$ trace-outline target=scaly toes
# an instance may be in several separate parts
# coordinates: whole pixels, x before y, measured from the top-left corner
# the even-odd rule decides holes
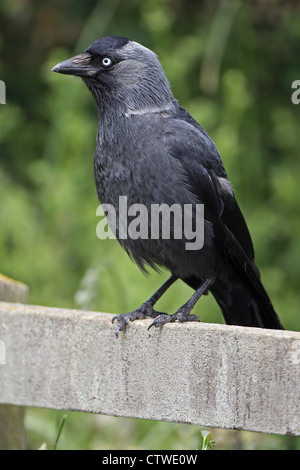
[[[171,323],[177,321],[182,323],[190,321],[197,322],[201,322],[200,318],[196,315],[190,315],[186,309],[180,308],[177,312],[172,315],[170,315],[155,311],[149,303],[145,302],[142,306],[135,310],[135,311],[123,314],[117,315],[112,318],[112,323],[117,322],[115,329],[115,333],[118,338],[120,331],[124,333],[129,322],[134,321],[138,319],[144,319],[148,316],[154,318],[153,322],[149,325],[148,330],[150,330],[153,326],[157,327],[161,327],[166,323]]]
[[[171,323],[177,321],[182,323],[191,321],[195,322],[201,322],[201,319],[196,315],[190,315],[186,312],[183,310],[179,309],[177,312],[171,315],[164,314],[158,315],[150,325],[149,324],[148,330],[154,326],[157,327],[163,326],[166,323]]]
[[[112,323],[114,323],[116,319],[117,321],[117,323],[115,329],[115,334],[117,338],[120,332],[125,332],[126,330],[126,326],[128,325],[129,321],[132,321],[132,313],[134,312],[129,312],[131,313],[122,314],[115,316],[112,319]]]
[[[129,322],[134,321],[138,319],[144,319],[148,316],[151,316],[153,318],[157,317],[162,312],[156,312],[153,308],[149,303],[145,302],[142,306],[132,312],[127,313],[114,316],[112,319],[112,323],[117,322],[115,329],[115,333],[118,338],[119,333],[122,332],[124,333]]]
[[[149,326],[147,330],[150,330],[153,326],[158,327],[159,327],[165,324],[166,323],[170,323],[175,321],[177,319],[173,316],[176,314],[172,315],[165,314],[161,314],[157,316],[156,316],[154,320]]]
[[[196,315],[187,315],[179,311],[175,314],[178,321],[179,322],[183,323],[184,322],[201,322],[201,318]]]

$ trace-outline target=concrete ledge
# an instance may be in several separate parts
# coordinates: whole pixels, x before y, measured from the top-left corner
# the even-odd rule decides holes
[[[25,449],[26,443],[24,424],[24,416],[25,408],[11,405],[0,405],[0,450],[21,450]],[[19,282],[13,280],[4,275],[0,274],[0,300],[12,302],[27,302],[28,291],[27,286]],[[6,362],[6,346],[4,342],[1,338],[1,331],[3,328],[3,324],[2,327],[0,325],[0,389],[2,386],[2,370]]]
[[[190,423],[206,426],[285,434],[300,435],[300,333],[200,323],[170,324],[147,333],[150,320],[140,320],[131,324],[126,334],[116,339],[109,314],[6,303],[0,303],[0,340],[5,344],[7,364],[0,366],[0,403],[4,403],[69,410],[75,410],[121,416]]]
[[[0,300],[10,302],[27,302],[28,291],[28,287],[24,284],[20,282],[14,280],[0,273]]]

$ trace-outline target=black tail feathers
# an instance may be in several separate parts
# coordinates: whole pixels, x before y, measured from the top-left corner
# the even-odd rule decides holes
[[[232,264],[228,262],[210,289],[221,309],[227,324],[275,329],[284,329],[276,312],[260,280],[258,271],[253,262],[253,268],[250,278],[247,272],[241,273],[237,273]]]

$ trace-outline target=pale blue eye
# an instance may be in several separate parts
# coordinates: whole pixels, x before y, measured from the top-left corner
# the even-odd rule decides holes
[[[112,64],[112,60],[110,58],[106,57],[102,59],[102,65],[105,67],[110,67]]]

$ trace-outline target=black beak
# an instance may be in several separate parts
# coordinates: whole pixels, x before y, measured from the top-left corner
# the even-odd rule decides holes
[[[80,77],[87,76],[92,76],[96,74],[97,70],[91,64],[91,54],[85,52],[83,53],[59,63],[52,68],[52,71],[55,72],[69,75],[82,76]]]

